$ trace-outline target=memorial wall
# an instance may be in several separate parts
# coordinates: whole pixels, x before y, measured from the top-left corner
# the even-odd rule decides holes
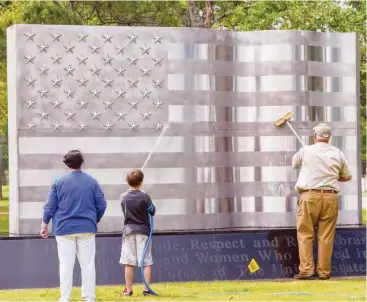
[[[162,282],[212,281],[217,280],[246,280],[291,278],[297,273],[299,263],[296,230],[271,230],[255,232],[178,235],[154,235],[153,240],[152,252],[154,261],[152,279],[154,283]],[[15,288],[46,288],[59,286],[57,247],[54,239],[29,238],[25,239],[8,239],[2,238],[0,242],[0,250],[6,255],[11,255],[11,257],[0,257],[0,266],[2,270],[0,276],[0,289]],[[337,230],[335,238],[332,262],[332,277],[366,276],[366,228],[345,228]],[[121,248],[121,236],[117,235],[97,237],[96,245],[97,249],[96,257],[97,285],[122,285],[124,281],[123,267],[119,263]],[[256,259],[260,269],[251,275],[247,267],[251,259]],[[80,286],[81,277],[79,266],[74,269],[74,286]],[[135,276],[135,281],[141,283],[140,274],[137,270]],[[315,246],[314,257],[317,257],[317,250]],[[35,270],[37,274],[35,279]]]
[[[66,171],[61,157],[71,149],[80,149],[85,155],[85,171],[100,181],[108,202],[106,214],[100,225],[100,232],[121,232],[123,221],[118,197],[126,188],[124,181],[126,173],[133,168],[141,168],[146,160],[144,190],[151,195],[157,208],[154,228],[158,231],[189,231],[295,227],[297,195],[293,189],[298,173],[291,168],[291,157],[302,146],[287,127],[277,129],[272,122],[291,109],[295,114],[292,124],[307,145],[312,143],[312,127],[321,122],[328,122],[333,130],[332,143],[346,154],[353,171],[353,180],[342,185],[342,192],[339,196],[338,226],[356,225],[361,222],[359,87],[359,61],[358,38],[356,34],[289,31],[236,32],[180,28],[110,27],[35,25],[16,25],[9,28],[7,34],[8,65],[9,131],[10,233],[14,235],[37,234],[48,189],[55,176]]]

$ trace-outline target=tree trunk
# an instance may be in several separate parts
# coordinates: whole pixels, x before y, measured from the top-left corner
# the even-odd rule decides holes
[[[197,7],[196,2],[197,1],[189,1],[189,11],[190,23],[190,27],[202,27],[202,19],[200,15],[200,9]]]
[[[214,1],[208,0],[206,0],[205,5],[205,11],[201,16],[200,12],[200,8],[197,6],[196,1],[189,1],[189,10],[188,8],[190,23],[190,27],[207,28],[211,28],[212,25],[214,20]]]
[[[204,24],[204,27],[210,29],[212,25],[214,20],[214,10],[213,12],[214,1],[206,0],[206,16]]]

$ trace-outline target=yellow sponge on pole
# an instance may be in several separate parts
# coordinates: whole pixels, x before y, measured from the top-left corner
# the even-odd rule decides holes
[[[293,111],[291,111],[287,113],[278,119],[274,121],[274,124],[278,127],[282,126],[284,124],[293,117],[294,114]]]

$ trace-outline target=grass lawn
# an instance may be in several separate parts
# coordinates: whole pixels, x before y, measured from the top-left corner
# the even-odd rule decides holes
[[[141,294],[142,287],[139,285],[134,288],[134,295],[131,297],[121,297],[123,286],[101,286],[97,288],[97,300],[102,301],[140,301],[144,300],[155,301],[170,301],[174,300],[179,301],[246,301],[280,301],[365,301],[366,297],[365,288],[366,284],[366,280],[360,279],[347,279],[339,280],[317,281],[261,281],[201,282],[176,283],[154,284],[152,287],[161,295],[157,297],[143,297]],[[28,290],[18,290],[0,291],[0,300],[15,301],[47,301],[56,300],[60,297],[58,289],[30,289]],[[80,288],[74,288],[72,296],[72,300],[80,300]]]
[[[9,202],[8,204],[9,198],[9,187],[7,186],[3,186],[3,198],[0,202],[0,213],[7,213],[9,212]],[[9,231],[9,220],[8,215],[2,215],[0,214],[0,236],[3,236],[8,235]]]
[[[9,187],[7,186],[3,186],[2,190],[3,194],[3,197],[1,201],[0,202],[0,212],[8,212],[9,206]]]
[[[3,198],[1,202],[0,201],[0,205],[2,203],[7,203],[9,199],[9,186],[3,186],[2,189],[3,194]]]
[[[4,201],[0,202],[0,213],[9,213],[9,206],[7,202],[2,202]]]
[[[8,215],[0,215],[0,236],[7,236],[9,232],[9,220]]]

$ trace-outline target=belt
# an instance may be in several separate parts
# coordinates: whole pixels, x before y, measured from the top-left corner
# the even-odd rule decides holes
[[[331,193],[338,194],[338,192],[334,190],[326,189],[310,189],[308,190],[303,190],[302,193],[307,192],[312,192],[327,193]]]

